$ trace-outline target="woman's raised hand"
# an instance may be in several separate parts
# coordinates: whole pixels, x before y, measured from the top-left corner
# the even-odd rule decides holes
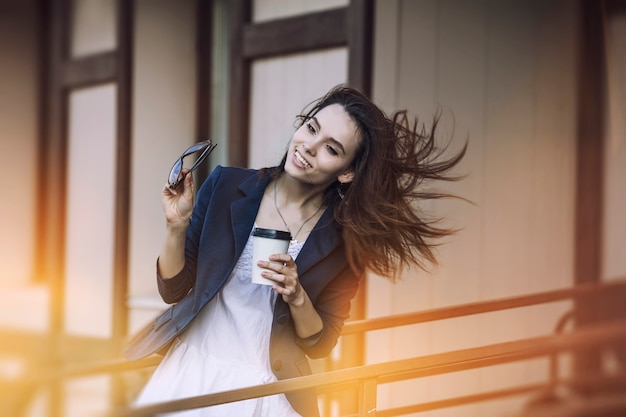
[[[262,276],[276,282],[273,288],[289,306],[297,335],[302,338],[306,338],[317,334],[323,330],[324,324],[319,314],[316,310],[305,290],[300,283],[296,263],[292,257],[288,254],[276,254],[271,256],[269,261],[259,261],[258,265],[269,270],[263,271]]]
[[[162,193],[162,204],[168,226],[182,225],[187,226],[192,213],[194,202],[194,188],[193,175],[187,175],[188,169],[186,169],[180,174],[185,176],[184,180],[175,189],[171,189],[168,184],[164,185]]]
[[[274,290],[281,295],[283,299],[286,303],[298,306],[302,305],[304,301],[305,293],[300,283],[296,264],[292,257],[288,254],[275,254],[270,257],[270,262],[264,261],[259,261],[259,266],[270,269],[262,273],[263,277],[275,281]]]

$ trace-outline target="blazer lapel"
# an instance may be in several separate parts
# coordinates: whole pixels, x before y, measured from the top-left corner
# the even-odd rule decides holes
[[[239,189],[242,193],[243,197],[234,201],[231,205],[231,210],[232,228],[235,241],[236,261],[242,253],[251,231],[257,214],[264,191],[270,179],[269,175],[266,175],[261,178],[257,175],[252,175],[240,184]]]
[[[333,207],[328,207],[317,223],[310,235],[307,239],[297,260],[299,274],[303,276],[307,270],[323,259],[337,247],[342,241],[339,229],[339,225],[333,220]]]

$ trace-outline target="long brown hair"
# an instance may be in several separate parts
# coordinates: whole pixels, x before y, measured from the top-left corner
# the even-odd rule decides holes
[[[368,270],[394,280],[403,266],[412,265],[425,269],[428,264],[437,264],[433,250],[439,239],[456,231],[439,226],[439,221],[431,218],[417,207],[422,201],[455,196],[425,188],[431,180],[455,181],[461,177],[450,174],[451,169],[458,164],[465,154],[467,142],[460,152],[449,158],[443,158],[447,143],[442,147],[437,146],[435,135],[440,114],[436,114],[429,129],[415,119],[411,120],[404,110],[395,112],[389,117],[369,99],[356,89],[342,85],[332,89],[323,97],[310,104],[298,117],[299,127],[328,105],[340,104],[346,112],[357,124],[361,139],[352,167],[355,173],[353,181],[345,184],[335,183],[326,190],[325,203],[334,207],[335,219],[343,228],[347,259],[351,267],[356,273],[361,274]],[[285,157],[276,172],[278,176],[284,166]]]

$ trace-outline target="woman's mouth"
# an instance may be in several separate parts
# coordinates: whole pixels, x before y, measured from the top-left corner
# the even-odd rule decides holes
[[[294,152],[294,156],[297,162],[304,167],[312,168],[312,166],[297,150]]]

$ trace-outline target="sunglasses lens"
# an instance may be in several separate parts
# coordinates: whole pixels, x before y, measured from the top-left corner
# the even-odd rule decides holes
[[[182,170],[183,163],[182,158],[179,158],[175,163],[172,168],[169,175],[168,181],[170,186],[174,185],[177,182]]]
[[[184,155],[186,156],[199,151],[211,145],[205,141],[206,142],[200,142],[193,145],[185,151]]]

